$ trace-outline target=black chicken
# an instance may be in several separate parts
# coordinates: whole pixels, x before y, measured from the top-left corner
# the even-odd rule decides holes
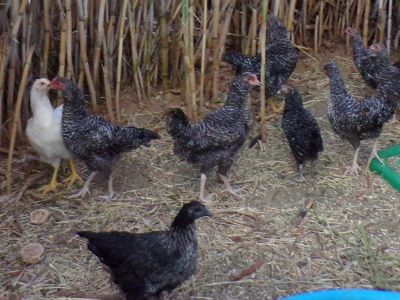
[[[171,291],[186,280],[196,272],[198,253],[198,245],[195,227],[195,220],[201,217],[212,216],[205,206],[198,201],[194,201],[183,205],[168,231],[155,231],[144,233],[114,232],[96,232],[82,231],[76,233],[80,236],[88,239],[88,249],[100,259],[102,263],[109,267],[112,274],[113,281],[119,286],[126,296],[126,300],[137,300],[153,298],[159,299],[164,291]]]
[[[265,77],[266,91],[269,97],[275,95],[279,90],[281,86],[287,82],[295,67],[298,59],[298,55],[297,51],[292,43],[288,38],[286,29],[280,20],[276,16],[270,15],[268,18],[267,43],[266,50],[266,64]],[[260,77],[261,61],[260,56],[251,57],[236,53],[227,53],[223,56],[223,60],[235,66],[238,74],[245,72],[252,72],[257,74],[258,78]]]
[[[375,156],[378,160],[382,161],[377,154],[377,146],[378,138],[382,130],[383,125],[391,118],[395,110],[395,104],[385,97],[371,97],[361,100],[357,100],[347,92],[340,70],[333,61],[324,67],[330,79],[330,100],[328,106],[328,116],[332,129],[343,139],[349,141],[355,150],[355,154],[352,166],[348,171],[354,174],[358,174],[359,166],[357,162],[360,145],[360,141],[366,139],[375,139],[371,155],[370,160]]]
[[[291,86],[286,85],[282,85],[280,92],[286,95],[285,105],[282,120],[282,128],[286,136],[293,155],[299,170],[299,181],[304,183],[303,168],[306,161],[311,160],[316,160],[318,157],[318,153],[323,151],[323,143],[319,127],[312,113],[303,107],[302,98],[299,92]]]
[[[349,27],[345,31],[351,38],[353,49],[353,57],[354,63],[367,85],[375,89],[377,88],[377,84],[375,79],[376,75],[376,69],[380,62],[380,60],[385,58],[373,51],[369,48],[364,47],[363,43],[362,38],[359,32],[354,29]]]
[[[247,99],[248,93],[251,86],[257,86],[260,84],[255,74],[246,72],[236,77],[230,89],[225,105],[221,108],[205,116],[201,122],[194,124],[190,124],[184,112],[179,108],[172,109],[168,114],[168,131],[174,141],[174,152],[192,163],[200,167],[201,175],[200,200],[207,201],[204,197],[204,189],[207,176],[215,166],[218,166],[218,172],[226,187],[229,192],[236,195],[236,192],[232,188],[226,176],[233,163],[234,157],[245,141],[250,129],[250,116]]]
[[[65,143],[67,147],[75,156],[84,161],[91,173],[83,187],[79,192],[70,198],[83,197],[89,192],[88,188],[95,175],[99,172],[103,173],[108,179],[108,195],[105,199],[109,200],[114,196],[112,181],[112,168],[118,159],[120,153],[135,149],[142,145],[147,145],[151,140],[160,138],[158,134],[152,131],[142,128],[119,126],[114,125],[108,122],[99,116],[91,114],[85,109],[84,95],[77,85],[71,81],[63,78],[54,78],[51,83],[51,88],[63,91],[64,106],[62,118],[62,132]]]

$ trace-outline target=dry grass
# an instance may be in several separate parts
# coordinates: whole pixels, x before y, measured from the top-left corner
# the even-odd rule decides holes
[[[305,59],[304,66],[293,75],[292,83],[300,88],[307,107],[314,112],[322,129],[326,149],[314,166],[305,166],[307,183],[301,184],[292,180],[296,175],[289,149],[281,131],[279,116],[269,121],[267,131],[267,142],[262,148],[243,149],[233,169],[234,186],[246,187],[242,193],[244,201],[226,194],[215,176],[207,183],[206,190],[217,194],[209,208],[214,212],[214,218],[198,221],[198,235],[201,250],[197,275],[173,292],[170,299],[271,299],[306,290],[341,287],[358,287],[392,289],[400,289],[400,229],[399,195],[377,176],[365,170],[359,177],[342,175],[346,166],[351,163],[353,152],[351,146],[334,135],[329,126],[325,113],[328,94],[327,78],[313,61]],[[114,290],[107,273],[96,258],[86,249],[85,242],[77,238],[74,233],[77,229],[144,231],[166,229],[182,203],[198,198],[199,172],[173,155],[171,140],[165,132],[160,114],[156,112],[123,116],[131,123],[161,129],[162,139],[151,146],[125,155],[117,169],[116,188],[121,193],[110,203],[105,203],[97,197],[105,191],[105,183],[96,183],[91,198],[77,201],[66,199],[69,192],[65,190],[44,198],[37,191],[29,189],[20,201],[15,201],[16,194],[27,176],[22,167],[16,169],[15,178],[21,182],[14,185],[15,194],[0,197],[0,286],[39,299],[55,297],[60,290],[88,292],[92,294],[112,294]],[[24,266],[18,258],[18,250],[28,242],[40,242],[46,247],[45,261],[33,266]],[[49,222],[38,226],[29,224],[29,213],[36,208],[46,208],[52,212]],[[399,122],[386,126],[381,139],[380,148],[398,141]],[[253,274],[238,281],[231,281],[231,276],[238,274],[261,258],[267,262]],[[361,96],[365,88],[358,75],[345,76],[350,90]],[[360,165],[365,166],[372,143],[365,143],[360,153]],[[305,204],[312,200],[314,204],[303,219],[296,217]],[[352,60],[338,57],[337,61],[348,71]]]

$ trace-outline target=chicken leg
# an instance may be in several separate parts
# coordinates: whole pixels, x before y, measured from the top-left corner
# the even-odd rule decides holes
[[[305,182],[305,180],[303,172],[303,166],[304,166],[303,164],[299,164],[298,166],[299,172],[299,176],[297,180],[298,182],[303,183]]]
[[[371,154],[368,161],[367,167],[367,169],[369,165],[373,158],[376,158],[381,164],[385,164],[384,162],[379,156],[377,152],[378,139],[379,138],[375,139],[372,149]]]
[[[75,182],[75,181],[84,182],[80,175],[77,172],[73,161],[71,160],[69,160],[71,172],[71,175],[63,181],[66,183],[68,188],[71,188]]]
[[[84,185],[81,190],[77,193],[68,197],[70,199],[79,198],[77,197],[82,197],[82,198],[88,193],[90,193],[88,188],[91,182],[94,178],[97,173],[96,171],[93,171],[89,176],[86,181]]]
[[[357,147],[355,151],[353,162],[351,167],[347,168],[346,172],[345,170],[345,174],[346,176],[349,172],[352,175],[358,175],[358,171],[361,170],[360,166],[358,164],[358,156],[360,148],[361,147]]]
[[[221,174],[219,174],[219,175],[223,182],[225,186],[227,191],[231,194],[241,199],[245,199],[238,193],[244,188],[233,189],[231,185],[230,184],[229,179],[225,176]]]
[[[54,168],[52,178],[49,184],[43,186],[38,190],[41,190],[43,195],[45,195],[50,192],[56,191],[57,187],[61,184],[57,182],[57,177],[60,166],[58,163],[57,165],[52,167]]]
[[[215,194],[211,194],[205,197],[204,196],[205,185],[207,178],[207,176],[203,173],[201,173],[200,191],[199,201],[206,203],[212,200],[212,198],[214,195]]]
[[[103,199],[108,202],[108,201],[112,200],[112,199],[115,194],[114,190],[113,189],[113,178],[111,173],[109,180],[108,178],[108,195],[100,196],[101,199]]]

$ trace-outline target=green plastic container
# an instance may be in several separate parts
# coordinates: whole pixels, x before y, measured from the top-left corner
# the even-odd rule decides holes
[[[395,190],[400,191],[400,174],[394,169],[388,165],[380,163],[377,159],[373,159],[369,166],[370,170],[376,173],[389,183]],[[396,156],[400,156],[400,145],[394,145],[382,150],[378,152],[379,157],[383,160]]]

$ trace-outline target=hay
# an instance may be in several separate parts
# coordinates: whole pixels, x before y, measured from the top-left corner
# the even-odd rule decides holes
[[[327,79],[312,59],[305,59],[292,78],[292,83],[300,89],[307,107],[314,112],[322,129],[326,149],[317,163],[305,167],[306,184],[300,184],[292,180],[297,176],[288,146],[280,129],[280,118],[273,118],[267,124],[267,142],[264,147],[244,148],[232,170],[233,184],[242,188],[243,201],[226,193],[214,175],[206,186],[207,192],[217,194],[209,207],[214,214],[213,219],[203,219],[198,222],[198,231],[200,250],[198,274],[174,291],[168,299],[270,299],[307,290],[343,287],[354,287],[400,289],[400,275],[399,195],[377,176],[365,170],[357,177],[343,175],[345,167],[351,163],[353,152],[351,146],[332,133],[325,114],[328,95]],[[101,264],[86,248],[85,242],[74,235],[78,229],[101,230],[126,230],[136,232],[166,229],[182,204],[198,198],[199,172],[172,154],[172,141],[163,129],[161,133],[162,139],[145,148],[125,155],[117,169],[115,184],[119,195],[110,203],[103,202],[98,196],[105,192],[105,183],[100,181],[93,185],[91,198],[73,201],[65,198],[70,192],[66,190],[44,197],[30,187],[18,203],[13,200],[17,194],[0,197],[0,286],[8,290],[16,291],[27,297],[56,297],[62,291],[95,295],[109,295],[117,292]],[[45,259],[37,265],[27,266],[18,260],[17,253],[20,246],[30,242],[40,242],[46,249]],[[130,123],[152,128],[165,128],[160,112],[122,115]],[[358,75],[348,73],[352,60],[335,58],[346,72],[346,82],[350,90],[361,97],[365,88]],[[398,140],[398,123],[385,126],[380,142],[382,148]],[[30,224],[30,212],[39,208],[47,208],[51,213],[49,220],[40,226]],[[266,261],[259,269],[238,281],[230,280],[260,260]],[[360,165],[365,167],[372,143],[363,143],[360,155]],[[16,191],[28,175],[20,167],[15,169]],[[308,207],[307,215],[298,222],[291,222],[304,207]],[[308,201],[314,201],[311,209]]]

